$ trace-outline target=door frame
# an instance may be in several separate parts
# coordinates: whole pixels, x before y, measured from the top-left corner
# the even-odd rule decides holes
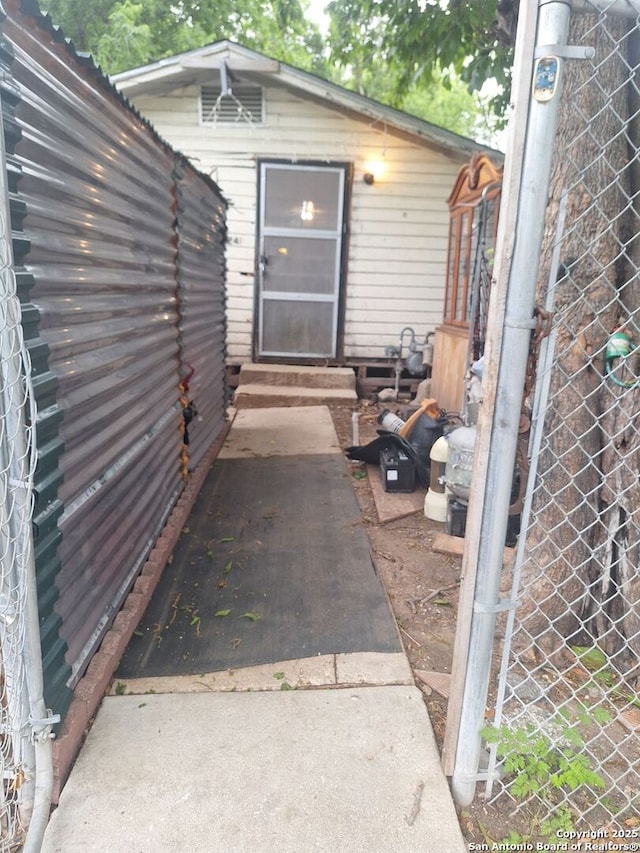
[[[353,177],[353,164],[349,162],[318,160],[298,160],[266,157],[256,159],[256,206],[255,229],[254,280],[252,347],[252,361],[260,363],[337,364],[344,362],[344,327],[347,281],[348,242],[350,231],[351,200]],[[336,336],[336,355],[332,358],[293,356],[270,356],[260,355],[259,349],[260,297],[260,266],[261,208],[263,201],[262,166],[271,164],[284,166],[341,169],[344,173],[341,252],[339,266]]]

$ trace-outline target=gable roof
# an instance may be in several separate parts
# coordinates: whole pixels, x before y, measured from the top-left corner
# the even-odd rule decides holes
[[[504,154],[491,148],[325,80],[318,76],[273,59],[233,42],[225,40],[110,76],[111,81],[123,95],[134,99],[139,95],[160,95],[188,85],[215,84],[222,80],[249,82],[263,86],[281,86],[302,97],[346,114],[355,119],[371,124],[378,123],[390,132],[450,155],[468,157],[483,150],[502,160]]]

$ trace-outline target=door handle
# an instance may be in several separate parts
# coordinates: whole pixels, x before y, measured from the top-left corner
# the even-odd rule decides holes
[[[267,256],[263,255],[259,255],[259,268],[260,272],[264,274],[265,271],[268,264],[268,260]]]

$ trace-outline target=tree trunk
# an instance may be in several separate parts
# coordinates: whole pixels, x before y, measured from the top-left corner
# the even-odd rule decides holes
[[[631,235],[638,233],[636,212],[630,202],[632,176],[626,122],[629,115],[630,74],[626,62],[625,36],[629,23],[610,17],[603,28],[593,16],[573,15],[568,43],[593,46],[597,52],[594,61],[567,61],[541,263],[540,294],[546,291],[561,199],[566,192],[566,220],[562,242],[563,273],[556,285],[554,304],[555,350],[550,393],[529,530],[525,533],[527,555],[523,570],[523,595],[519,612],[522,628],[514,643],[524,657],[555,654],[570,645],[587,642],[588,630],[603,632],[610,652],[631,644],[638,653],[638,523],[639,490],[638,483],[638,390],[620,387],[604,377],[604,352],[609,335],[617,326],[628,322],[639,304]],[[612,52],[612,45],[622,42],[620,52]],[[637,328],[627,330],[640,341]]]

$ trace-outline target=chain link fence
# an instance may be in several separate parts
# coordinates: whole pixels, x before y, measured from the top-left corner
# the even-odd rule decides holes
[[[31,507],[21,503],[22,488],[16,486],[31,470],[30,459],[18,456],[15,431],[22,428],[14,415],[15,411],[29,408],[23,382],[14,374],[13,365],[20,352],[19,336],[12,301],[7,292],[11,286],[12,270],[3,256],[0,271],[2,286],[2,302],[0,306],[0,358],[2,411],[0,417],[0,653],[2,662],[0,704],[0,757],[2,776],[2,796],[0,804],[0,851],[18,849],[23,840],[24,828],[21,810],[24,776],[23,731],[28,722],[29,708],[23,658],[26,579],[24,568],[24,525],[29,523]],[[9,236],[3,218],[1,241],[5,247]]]
[[[11,248],[11,231],[3,145],[0,142],[0,308],[0,777],[2,788],[0,799],[0,851],[38,851],[50,806],[52,775],[50,737],[52,718],[47,716],[42,695],[42,669],[36,597],[32,523],[33,497],[33,477],[36,463],[35,438],[36,415],[30,379],[31,369],[22,334],[20,305],[17,295]],[[0,140],[4,138],[0,120]]]
[[[582,3],[570,15],[568,45],[589,48],[579,58],[566,49],[559,111],[536,294],[537,313],[551,312],[550,332],[539,344],[533,393],[525,402],[524,423],[518,438],[530,463],[519,471],[528,481],[515,560],[502,571],[501,594],[511,605],[497,621],[498,669],[489,703],[496,711],[484,734],[489,754],[485,797],[526,816],[531,836],[556,843],[582,831],[584,839],[614,844],[607,849],[640,849],[640,744],[640,302],[640,8],[620,11],[620,3]],[[553,69],[552,47],[536,53],[537,71]]]

